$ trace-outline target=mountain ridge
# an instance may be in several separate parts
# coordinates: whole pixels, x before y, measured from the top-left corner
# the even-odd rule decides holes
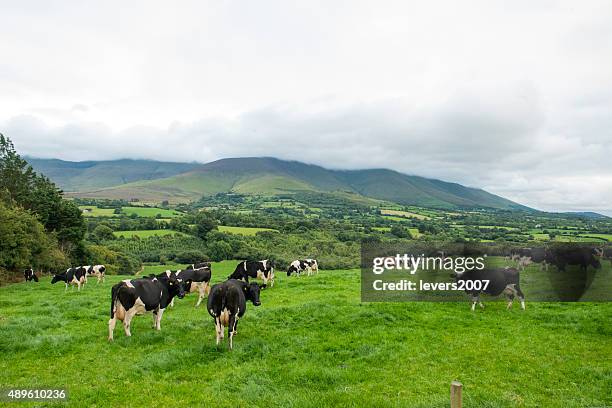
[[[34,159],[33,167],[55,181],[71,195],[80,197],[136,199],[143,201],[157,201],[184,202],[196,200],[205,195],[227,192],[266,195],[275,195],[301,191],[308,191],[332,193],[342,191],[373,199],[386,201],[404,205],[414,205],[439,208],[488,208],[532,210],[527,207],[477,188],[467,187],[457,183],[406,174],[387,169],[341,170],[331,170],[317,165],[268,157],[246,157],[221,159],[203,164],[130,160],[75,162],[67,162],[56,159]],[[110,172],[110,177],[105,176],[104,172]],[[103,176],[96,180],[91,180],[97,176]]]

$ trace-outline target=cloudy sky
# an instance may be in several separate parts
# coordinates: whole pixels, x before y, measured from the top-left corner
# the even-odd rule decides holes
[[[378,1],[227,1],[161,2],[18,1],[0,3],[0,131],[12,138],[21,154],[72,160],[130,158],[206,162],[223,157],[272,156],[345,169],[381,167],[476,186],[541,210],[592,210],[612,214],[612,1]]]

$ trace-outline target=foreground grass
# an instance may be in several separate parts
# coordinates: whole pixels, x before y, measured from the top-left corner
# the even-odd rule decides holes
[[[470,313],[468,303],[361,303],[359,271],[322,271],[317,277],[277,277],[277,286],[262,293],[262,307],[250,306],[240,325],[233,352],[215,345],[214,326],[204,307],[195,310],[193,294],[165,313],[161,332],[152,331],[150,315],[134,318],[131,338],[127,338],[118,326],[113,344],[106,342],[110,285],[121,278],[109,277],[105,285],[89,284],[81,293],[64,291],[63,285],[51,286],[47,277],[37,284],[15,284],[0,289],[0,387],[46,386],[67,387],[73,406],[295,406],[370,406],[447,407],[450,380],[458,379],[464,383],[464,406],[471,407],[583,407],[612,405],[612,346],[612,304],[528,303],[528,311],[506,310],[503,302],[488,302],[486,310]],[[220,280],[233,271],[234,261],[213,265],[214,280]],[[147,272],[166,269],[150,266]]]

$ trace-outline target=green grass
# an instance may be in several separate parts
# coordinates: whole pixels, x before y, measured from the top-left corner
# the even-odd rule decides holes
[[[131,238],[135,236],[142,238],[147,238],[153,236],[157,236],[174,235],[176,234],[186,236],[188,235],[174,230],[168,230],[164,229],[162,230],[145,230],[123,231],[115,231],[114,234],[117,238],[118,237],[122,236],[126,238]]]
[[[245,227],[223,226],[218,226],[218,231],[234,234],[239,234],[249,236],[254,236],[257,232],[264,231],[278,231],[273,229],[267,228]]]
[[[114,208],[107,209],[103,208],[99,208],[96,206],[79,206],[82,212],[85,217],[115,217],[119,215],[114,214]]]
[[[610,357],[612,346],[612,304],[527,303],[527,311],[505,310],[504,302],[488,302],[485,311],[470,312],[468,301],[457,303],[360,303],[360,276],[358,270],[323,271],[316,277],[289,278],[279,272],[275,287],[262,292],[262,307],[248,306],[231,352],[226,343],[216,348],[213,321],[204,308],[194,309],[195,297],[190,295],[164,314],[161,333],[151,330],[151,315],[134,318],[131,338],[126,338],[119,324],[115,331],[115,342],[106,342],[110,286],[124,277],[110,276],[105,285],[88,284],[83,291],[64,293],[63,285],[50,285],[47,277],[37,284],[15,284],[0,288],[0,387],[67,387],[71,406],[173,406],[258,407],[283,406],[304,407],[345,406],[448,407],[449,383],[456,379],[463,383],[464,407],[576,407],[611,406],[612,364]],[[221,280],[234,269],[235,261],[213,265],[213,280]],[[163,270],[169,266],[148,266],[144,271]]]
[[[145,207],[130,206],[126,207],[122,207],[122,212],[127,215],[135,214],[139,217],[154,217],[160,214],[164,218],[170,218],[182,215],[182,213],[174,210],[158,208],[150,207]]]
[[[415,218],[421,220],[427,220],[431,217],[424,215],[415,212],[411,212],[396,210],[384,209],[380,209],[381,215],[387,215],[400,217],[407,218]]]

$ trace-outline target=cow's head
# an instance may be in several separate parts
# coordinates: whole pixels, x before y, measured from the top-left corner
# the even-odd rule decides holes
[[[65,273],[61,273],[63,274],[54,274],[54,275],[51,281],[51,284],[53,284],[59,281],[64,281],[66,280],[66,276]]]
[[[252,282],[244,286],[244,290],[245,298],[253,303],[254,306],[258,306],[261,305],[260,297],[260,293],[261,289],[265,289],[267,285],[265,284],[261,285],[254,282]]]
[[[295,266],[291,265],[290,265],[287,271],[287,276],[291,276],[292,273],[297,273],[297,268]]]
[[[185,288],[187,284],[191,285],[191,280],[185,281],[179,279],[173,274],[167,278],[167,285],[169,293],[171,297],[176,296],[182,299],[185,295]]]

